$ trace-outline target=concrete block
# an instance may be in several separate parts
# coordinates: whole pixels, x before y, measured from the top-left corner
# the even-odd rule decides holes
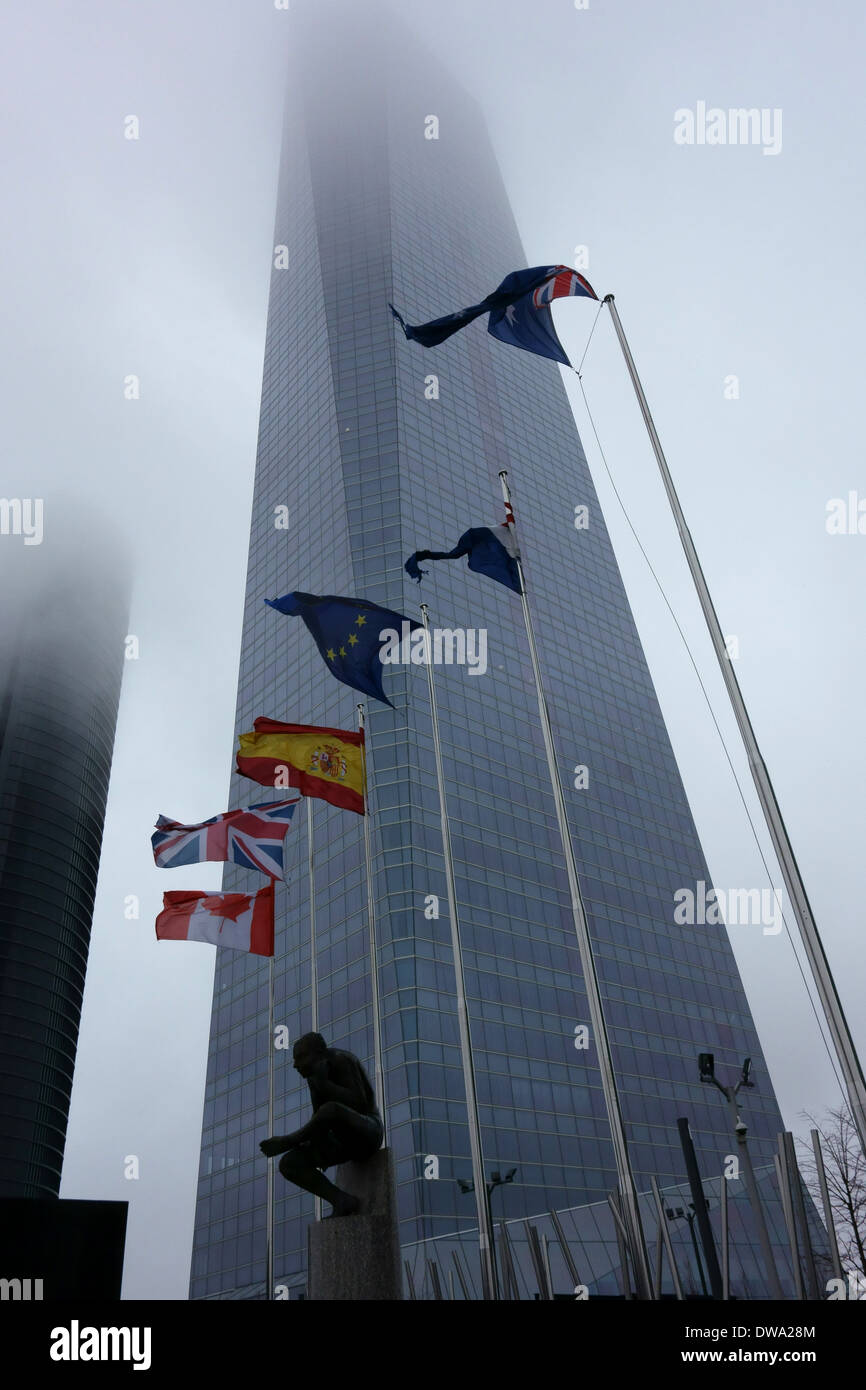
[[[325,1219],[308,1227],[308,1258],[307,1297],[314,1301],[402,1300],[402,1286],[393,1159],[391,1152],[387,1147],[366,1160],[339,1165],[333,1180],[336,1185],[358,1197],[362,1204],[359,1213],[350,1216]]]

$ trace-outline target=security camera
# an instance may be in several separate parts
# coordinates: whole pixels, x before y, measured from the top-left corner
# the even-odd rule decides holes
[[[737,1135],[745,1135],[747,1132],[747,1124],[739,1117],[735,1126],[735,1131]]]

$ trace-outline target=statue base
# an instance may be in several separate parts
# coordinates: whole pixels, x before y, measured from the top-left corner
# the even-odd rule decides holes
[[[350,1216],[327,1218],[308,1227],[308,1255],[307,1298],[314,1301],[403,1300],[393,1158],[390,1148],[383,1148],[369,1159],[338,1166],[333,1180],[337,1186],[360,1199],[360,1212]]]

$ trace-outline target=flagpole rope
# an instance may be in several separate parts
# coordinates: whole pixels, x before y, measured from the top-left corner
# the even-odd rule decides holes
[[[625,519],[675,625],[695,673],[744,809],[762,863],[769,883],[773,888],[773,879],[744,792],[693,653],[682,627],[633,523],[614,479],[593,418],[579,367],[576,371],[585,408],[604,469]],[[796,965],[800,974],[834,1076],[844,1096],[845,1087],[837,1069],[835,1056],[827,1041],[811,989],[795,946],[787,918],[782,910],[782,919]],[[603,303],[601,304],[581,361],[582,368]]]
[[[604,301],[600,301],[598,309],[589,334],[579,365],[574,370],[580,380],[581,370],[590,346],[593,336],[604,306]]]

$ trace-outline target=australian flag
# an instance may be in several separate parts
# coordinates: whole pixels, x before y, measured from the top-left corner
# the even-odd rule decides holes
[[[383,690],[380,631],[386,629],[403,631],[401,624],[409,622],[409,629],[419,628],[421,624],[408,620],[398,613],[363,600],[329,595],[317,596],[294,591],[280,598],[263,600],[283,615],[302,617],[331,673],[343,683],[392,707]]]
[[[299,797],[288,800],[265,802],[218,815],[202,823],[185,825],[160,815],[151,840],[156,866],[169,868],[210,861],[228,862],[259,870],[273,877],[284,877],[284,843]]]
[[[518,555],[516,540],[511,525],[505,524],[500,526],[471,528],[462,535],[454,549],[448,552],[418,551],[408,558],[404,567],[409,576],[420,583],[421,577],[428,572],[420,569],[418,561],[425,560],[458,559],[466,555],[469,569],[495,579],[518,594],[522,592],[517,561]]]
[[[524,269],[508,275],[497,288],[480,303],[421,325],[408,325],[393,305],[389,306],[407,338],[427,347],[437,346],[483,313],[489,313],[488,332],[504,342],[571,367],[554,328],[550,304],[560,297],[586,297],[598,300],[589,282],[578,272],[569,266],[555,265]]]

